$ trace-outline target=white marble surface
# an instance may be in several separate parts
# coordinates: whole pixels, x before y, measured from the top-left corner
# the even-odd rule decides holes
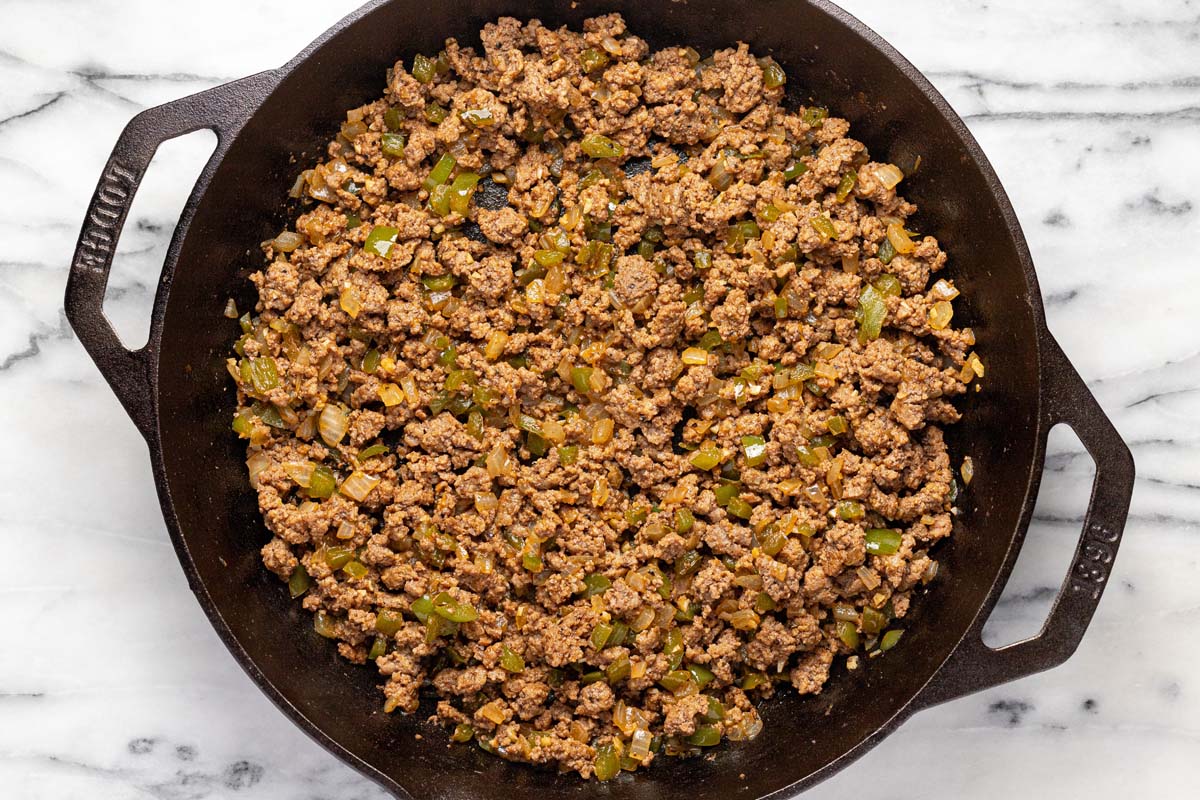
[[[931,77],[979,137],[1011,195],[1038,264],[1050,325],[1133,449],[1140,472],[1127,534],[1109,591],[1078,654],[1060,669],[921,713],[861,761],[808,796],[884,800],[959,798],[1191,798],[1200,794],[1200,672],[1200,580],[1200,344],[1196,315],[1200,283],[1200,4],[1194,0],[961,0],[957,2],[846,0],[844,5],[885,36]],[[381,798],[383,793],[310,742],[265,700],[224,650],[187,589],[160,517],[143,443],[64,322],[61,306],[66,266],[93,184],[121,127],[138,109],[283,62],[355,4],[354,0],[219,0],[177,4],[151,0],[0,0],[0,448],[0,617],[6,621],[0,652],[0,796],[16,798]],[[138,199],[114,274],[108,310],[128,342],[143,342],[150,296],[170,231],[208,142],[188,138],[164,149]],[[1037,629],[1037,606],[1054,592],[1076,533],[1091,466],[1072,436],[1055,437],[1034,530],[1020,573],[993,621],[997,641]]]

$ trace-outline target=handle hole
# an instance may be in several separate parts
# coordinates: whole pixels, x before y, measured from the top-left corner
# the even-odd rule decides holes
[[[177,222],[195,183],[217,144],[217,137],[211,130],[203,129],[167,141],[159,146],[134,198],[117,246],[104,300],[104,312],[124,346],[132,350],[142,347],[148,341],[151,313],[165,257]]]
[[[1064,423],[1053,427],[1048,435],[1046,462],[1030,527],[1013,571],[1001,596],[982,632],[983,641],[990,647],[997,648],[1037,635],[1042,629],[1067,575],[1077,546],[1095,475],[1095,464],[1075,433]]]

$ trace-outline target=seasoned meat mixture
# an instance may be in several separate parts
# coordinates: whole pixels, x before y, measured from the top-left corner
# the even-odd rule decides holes
[[[685,46],[651,52],[617,14],[588,20],[581,33],[503,17],[482,30],[482,54],[449,39],[440,55],[395,64],[382,99],[351,111],[323,161],[301,175],[292,192],[302,208],[292,228],[264,245],[267,265],[252,277],[259,297],[229,364],[241,400],[233,428],[249,442],[249,472],[271,540],[261,555],[349,661],[376,663],[388,711],[415,713],[424,695],[452,736],[502,756],[605,780],[653,761],[759,735],[755,702],[777,691],[819,692],[839,656],[854,670],[897,643],[914,590],[937,573],[929,549],[950,534],[954,480],[942,430],[960,417],[951,400],[983,373],[970,330],[951,327],[953,283],[933,278],[947,260],[935,239],[912,232],[915,208],[895,193],[903,171],[878,162],[822,107],[784,104],[784,70],[740,44],[705,56]]]

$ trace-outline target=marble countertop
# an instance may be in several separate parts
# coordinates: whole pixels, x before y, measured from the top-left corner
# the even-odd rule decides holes
[[[843,5],[892,42],[940,87],[982,143],[1013,200],[1038,266],[1050,327],[1129,443],[1140,468],[1129,524],[1110,587],[1077,655],[1058,669],[920,713],[861,761],[806,796],[814,798],[913,799],[1197,797],[1200,780],[1192,760],[1200,749],[1200,580],[1200,348],[1196,309],[1200,290],[1200,3],[1190,0],[1024,1],[844,0]],[[0,429],[5,432],[0,469],[0,617],[10,622],[0,646],[0,796],[19,798],[327,798],[383,798],[383,793],[307,739],[260,694],[219,642],[186,586],[161,519],[143,442],[67,326],[61,307],[66,267],[94,182],[123,124],[142,108],[282,63],[356,4],[355,0],[218,0],[180,4],[146,0],[0,0]],[[1055,431],[1030,541],[988,633],[995,644],[1035,632],[1066,569],[1093,468],[1075,437]],[[195,136],[165,145],[136,201],[105,306],[128,345],[144,342],[152,293],[170,231],[211,142]]]

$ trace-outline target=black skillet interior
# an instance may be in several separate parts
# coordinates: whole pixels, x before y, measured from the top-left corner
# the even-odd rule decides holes
[[[1031,478],[1039,468],[1036,288],[995,196],[950,123],[895,64],[865,39],[827,12],[803,2],[588,2],[462,0],[428,3],[395,0],[346,27],[298,63],[234,141],[207,189],[182,248],[165,311],[158,379],[163,477],[199,582],[251,665],[313,727],[365,767],[387,777],[416,797],[570,796],[661,797],[765,796],[826,769],[903,712],[963,635],[998,577],[1021,521]],[[917,619],[895,651],[853,674],[839,668],[824,694],[804,700],[786,692],[765,706],[766,732],[753,742],[721,748],[704,761],[660,760],[652,770],[602,786],[504,762],[470,747],[447,748],[445,737],[414,717],[382,714],[375,670],[349,665],[312,632],[311,620],[260,565],[257,548],[268,538],[245,480],[244,446],[228,432],[234,398],[222,363],[237,332],[220,317],[227,297],[250,300],[243,277],[260,264],[256,243],[275,234],[284,222],[280,203],[298,171],[311,163],[350,108],[382,94],[385,70],[398,58],[437,51],[448,35],[473,43],[482,24],[504,14],[576,26],[587,16],[621,10],[633,31],[657,47],[688,43],[704,53],[740,40],[785,65],[791,102],[813,98],[852,122],[852,135],[866,142],[875,158],[909,166],[921,155],[921,171],[901,187],[920,206],[919,229],[937,236],[950,254],[949,271],[963,291],[955,322],[974,326],[989,366],[986,402],[967,400],[965,420],[950,439],[955,459],[970,454],[983,476],[969,491],[962,526],[952,546],[942,550],[943,577],[917,606]]]

